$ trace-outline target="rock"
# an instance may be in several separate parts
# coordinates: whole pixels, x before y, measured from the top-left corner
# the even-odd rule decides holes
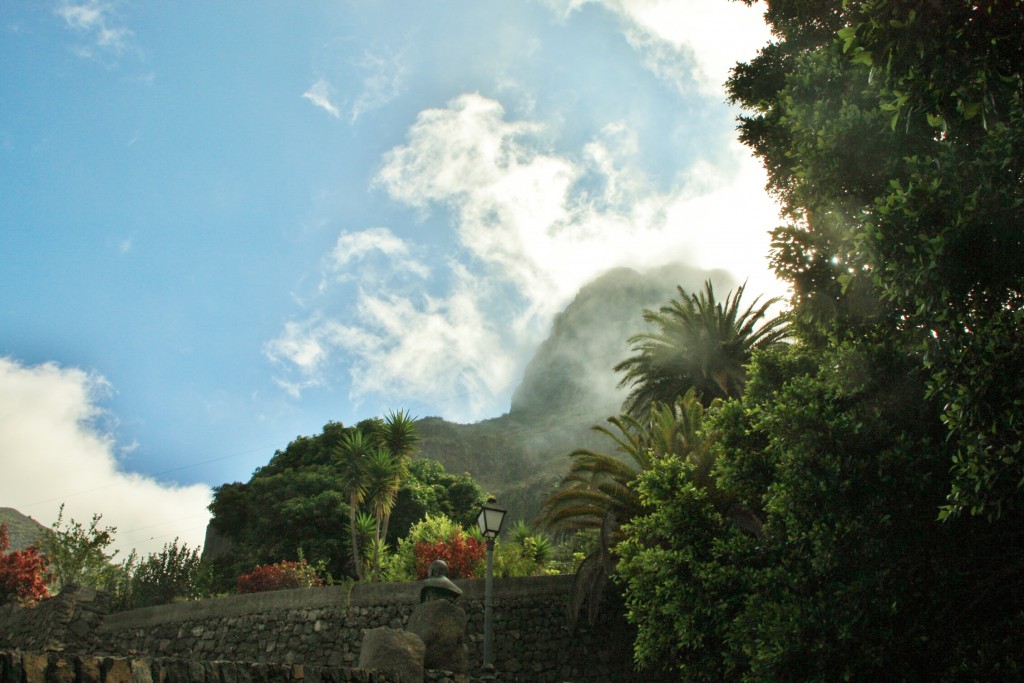
[[[107,683],[132,683],[132,674],[129,662],[124,659],[118,658],[108,658],[105,662],[103,680]]]
[[[48,664],[47,657],[41,654],[27,653],[22,656],[22,663],[25,683],[45,683],[46,679],[46,671]]]
[[[365,630],[357,668],[366,670],[391,671],[399,673],[402,681],[412,683],[424,680],[424,662],[426,647],[422,639],[414,633],[385,627]]]
[[[469,667],[466,634],[467,617],[463,609],[445,600],[433,600],[419,605],[412,614],[406,627],[408,631],[415,634],[424,642],[426,649],[424,664],[425,668],[442,670],[457,673],[468,673]]]

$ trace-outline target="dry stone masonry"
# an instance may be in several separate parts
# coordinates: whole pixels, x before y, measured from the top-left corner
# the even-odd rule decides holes
[[[0,683],[27,683],[24,656],[44,655],[52,672],[40,680],[107,683],[108,678],[83,678],[81,671],[92,672],[96,660],[109,667],[137,666],[133,681],[209,680],[219,683],[292,680],[394,683],[387,673],[357,670],[364,631],[381,627],[404,629],[419,600],[420,583],[408,583],[335,586],[233,596],[107,614],[102,596],[92,592],[64,593],[33,608],[0,607],[0,651],[5,651],[2,670],[21,673],[0,676]],[[617,619],[589,630],[570,632],[565,624],[565,607],[572,576],[496,579],[494,583],[495,663],[502,681],[539,683],[625,681],[644,680],[631,670],[632,636]],[[482,660],[483,580],[457,581],[464,593],[457,604],[466,612],[470,672],[478,672]],[[424,680],[437,683],[455,683],[454,675],[428,669]],[[173,673],[189,666],[198,678],[177,678]],[[151,678],[142,672],[149,665]]]

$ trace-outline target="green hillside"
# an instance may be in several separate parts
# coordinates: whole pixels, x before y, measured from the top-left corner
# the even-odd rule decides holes
[[[42,539],[50,531],[44,525],[12,508],[2,507],[0,511],[0,525],[7,524],[11,546],[10,550],[20,550],[32,545]]]
[[[458,512],[462,523],[472,524],[478,503],[456,493],[459,487],[478,487],[495,496],[510,511],[509,523],[535,520],[542,502],[569,469],[569,453],[578,448],[608,449],[603,437],[591,428],[618,413],[625,391],[617,388],[616,364],[629,355],[628,337],[644,329],[643,309],[661,306],[676,294],[677,285],[697,290],[708,277],[725,286],[732,285],[724,276],[675,265],[643,274],[627,269],[612,270],[585,287],[553,323],[551,332],[526,368],[507,414],[472,424],[456,424],[434,416],[417,420],[422,467],[443,466],[433,474],[424,469],[426,489],[417,484],[399,504],[401,515],[446,504]],[[206,557],[221,562],[222,577],[236,576],[246,563],[271,561],[291,556],[299,545],[309,559],[332,557],[332,572],[341,577],[346,571],[345,533],[323,535],[321,528],[348,529],[347,502],[340,493],[331,453],[351,426],[373,431],[371,419],[356,425],[328,424],[321,435],[300,436],[255,472],[249,483],[226,484],[216,489],[212,520],[207,537]],[[423,498],[426,490],[448,491],[433,503]],[[417,520],[402,518],[389,529],[396,532]],[[257,555],[242,550],[259,546]],[[279,543],[267,544],[264,539],[280,539]]]

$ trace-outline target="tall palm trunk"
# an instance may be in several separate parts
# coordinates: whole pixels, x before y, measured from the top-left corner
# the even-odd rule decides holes
[[[350,538],[352,559],[358,581],[364,581],[363,564],[361,558],[361,554],[359,550],[356,520],[356,511],[358,506],[358,502],[353,496],[350,500]]]

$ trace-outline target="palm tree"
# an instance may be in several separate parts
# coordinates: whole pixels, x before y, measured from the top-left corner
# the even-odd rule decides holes
[[[615,566],[611,548],[620,540],[620,527],[642,511],[641,502],[632,485],[638,474],[652,466],[659,459],[673,454],[689,459],[710,478],[710,439],[701,433],[704,410],[693,389],[672,405],[654,403],[643,420],[626,413],[607,419],[612,428],[597,424],[592,428],[615,442],[614,455],[580,448],[569,455],[573,460],[569,471],[556,491],[542,503],[541,520],[548,529],[567,531],[598,529],[598,548],[583,561],[577,571],[570,594],[568,613],[570,625],[574,626],[585,603],[588,607],[588,622],[593,623],[597,615],[605,585]]]
[[[359,546],[359,525],[357,519],[360,504],[369,503],[374,517],[374,532],[370,537],[372,545],[370,556],[375,578],[379,578],[380,558],[386,537],[391,513],[395,506],[401,485],[408,474],[408,459],[416,453],[419,439],[414,418],[405,411],[391,412],[383,419],[366,420],[344,434],[334,452],[334,458],[339,468],[341,488],[350,502],[350,540],[357,578],[363,581],[365,572]]]
[[[643,420],[627,414],[607,418],[614,430],[599,424],[592,428],[614,441],[617,455],[582,449],[573,452],[570,470],[555,493],[542,503],[541,520],[548,528],[569,531],[584,529],[598,529],[598,548],[583,561],[577,571],[570,594],[568,613],[570,627],[575,625],[584,604],[588,606],[588,621],[593,624],[597,615],[605,585],[616,564],[611,550],[621,538],[621,526],[645,511],[632,483],[639,474],[664,458],[676,457],[689,462],[692,482],[704,490],[709,501],[722,516],[750,535],[763,537],[762,522],[731,494],[720,489],[714,476],[715,452],[712,445],[718,436],[704,428],[705,408],[698,398],[696,389],[692,388],[670,405],[654,402]]]
[[[375,519],[375,526],[371,556],[375,581],[379,579],[381,553],[383,549],[386,531],[387,521],[396,503],[399,489],[408,472],[405,461],[397,457],[384,448],[378,447],[370,450],[366,457],[365,466],[365,479],[366,487],[364,500],[369,506]]]
[[[403,409],[396,412],[390,411],[381,422],[377,431],[377,436],[382,446],[394,459],[401,478],[404,479],[408,473],[407,465],[410,458],[419,452],[418,446],[420,438],[416,424],[416,419]],[[398,491],[401,481],[394,489],[390,504],[383,515],[383,521],[382,532],[379,537],[382,541],[387,538],[387,534],[390,521],[390,515],[397,499]]]
[[[772,298],[758,306],[759,297],[741,314],[740,303],[746,285],[727,295],[725,302],[716,302],[712,283],[708,280],[702,293],[688,295],[678,286],[679,297],[656,311],[644,310],[644,320],[656,327],[656,331],[637,334],[629,338],[634,355],[616,365],[615,371],[625,373],[618,386],[631,388],[623,406],[627,413],[641,417],[646,415],[653,401],[671,405],[692,387],[696,389],[703,404],[707,406],[716,398],[726,399],[741,396],[746,380],[745,368],[754,350],[780,343],[789,333],[786,315],[768,317],[769,309],[782,298]]]
[[[334,459],[339,469],[339,481],[342,491],[348,498],[350,511],[350,545],[357,578],[363,580],[363,564],[360,558],[356,518],[359,506],[366,497],[368,485],[367,466],[368,456],[374,449],[373,441],[358,429],[354,429],[344,434],[333,452]]]

